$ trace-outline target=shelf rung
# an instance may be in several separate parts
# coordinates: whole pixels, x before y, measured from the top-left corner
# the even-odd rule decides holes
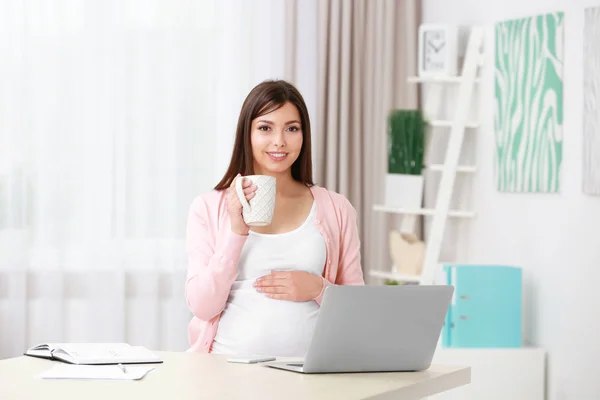
[[[459,165],[456,169],[456,172],[467,173],[472,173],[476,172],[476,166],[463,165]],[[426,169],[432,171],[439,172],[443,172],[445,167],[444,164],[433,164],[426,166]]]
[[[460,83],[465,79],[461,76],[432,76],[428,77],[414,76],[410,76],[407,78],[407,82],[412,83],[449,83],[451,84]],[[480,79],[475,77],[474,82],[479,84]]]
[[[420,282],[420,276],[405,275],[391,272],[383,271],[369,271],[370,276],[386,279],[388,279],[400,282],[407,282],[416,283]]]
[[[449,120],[433,120],[428,123],[433,127],[438,127],[451,128],[454,122],[455,121]],[[465,125],[466,128],[474,129],[478,128],[480,124],[477,122],[467,122]]]
[[[402,214],[407,215],[416,215],[431,216],[435,215],[435,209],[429,209],[425,208],[417,209],[405,209],[391,206],[379,205],[377,204],[373,206],[373,210],[378,211],[390,213]],[[465,218],[471,218],[475,217],[475,213],[471,211],[450,210],[448,213],[448,217]]]

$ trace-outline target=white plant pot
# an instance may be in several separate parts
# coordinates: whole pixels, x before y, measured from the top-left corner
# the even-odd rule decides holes
[[[385,205],[389,207],[393,207],[409,209],[418,209],[422,207],[423,191],[424,180],[422,175],[392,174],[386,174],[385,191]]]

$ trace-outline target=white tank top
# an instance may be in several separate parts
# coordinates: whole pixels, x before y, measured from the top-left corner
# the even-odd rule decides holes
[[[233,284],[225,308],[220,318],[216,335],[212,348],[212,353],[247,355],[258,355],[304,357],[311,339],[319,308],[315,301],[297,302],[271,299],[260,293],[252,286],[257,277],[270,274],[272,270],[299,270],[306,271],[318,276],[322,276],[326,258],[326,246],[323,238],[315,223],[315,204],[313,203],[309,216],[301,226],[292,231],[281,234],[261,234],[250,231],[240,257],[237,280]]]

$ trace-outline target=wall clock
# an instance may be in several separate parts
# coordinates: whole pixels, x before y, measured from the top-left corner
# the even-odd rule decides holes
[[[419,39],[419,52],[418,69],[419,75],[424,77],[437,75],[448,76],[455,76],[457,73],[457,65],[458,57],[457,53],[458,31],[457,27],[448,25],[434,24],[422,24],[419,28],[418,41]]]

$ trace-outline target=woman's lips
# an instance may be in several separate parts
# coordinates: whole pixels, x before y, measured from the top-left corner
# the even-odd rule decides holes
[[[288,154],[287,153],[279,152],[267,152],[267,154],[270,158],[272,160],[278,162],[280,162],[286,159]]]

